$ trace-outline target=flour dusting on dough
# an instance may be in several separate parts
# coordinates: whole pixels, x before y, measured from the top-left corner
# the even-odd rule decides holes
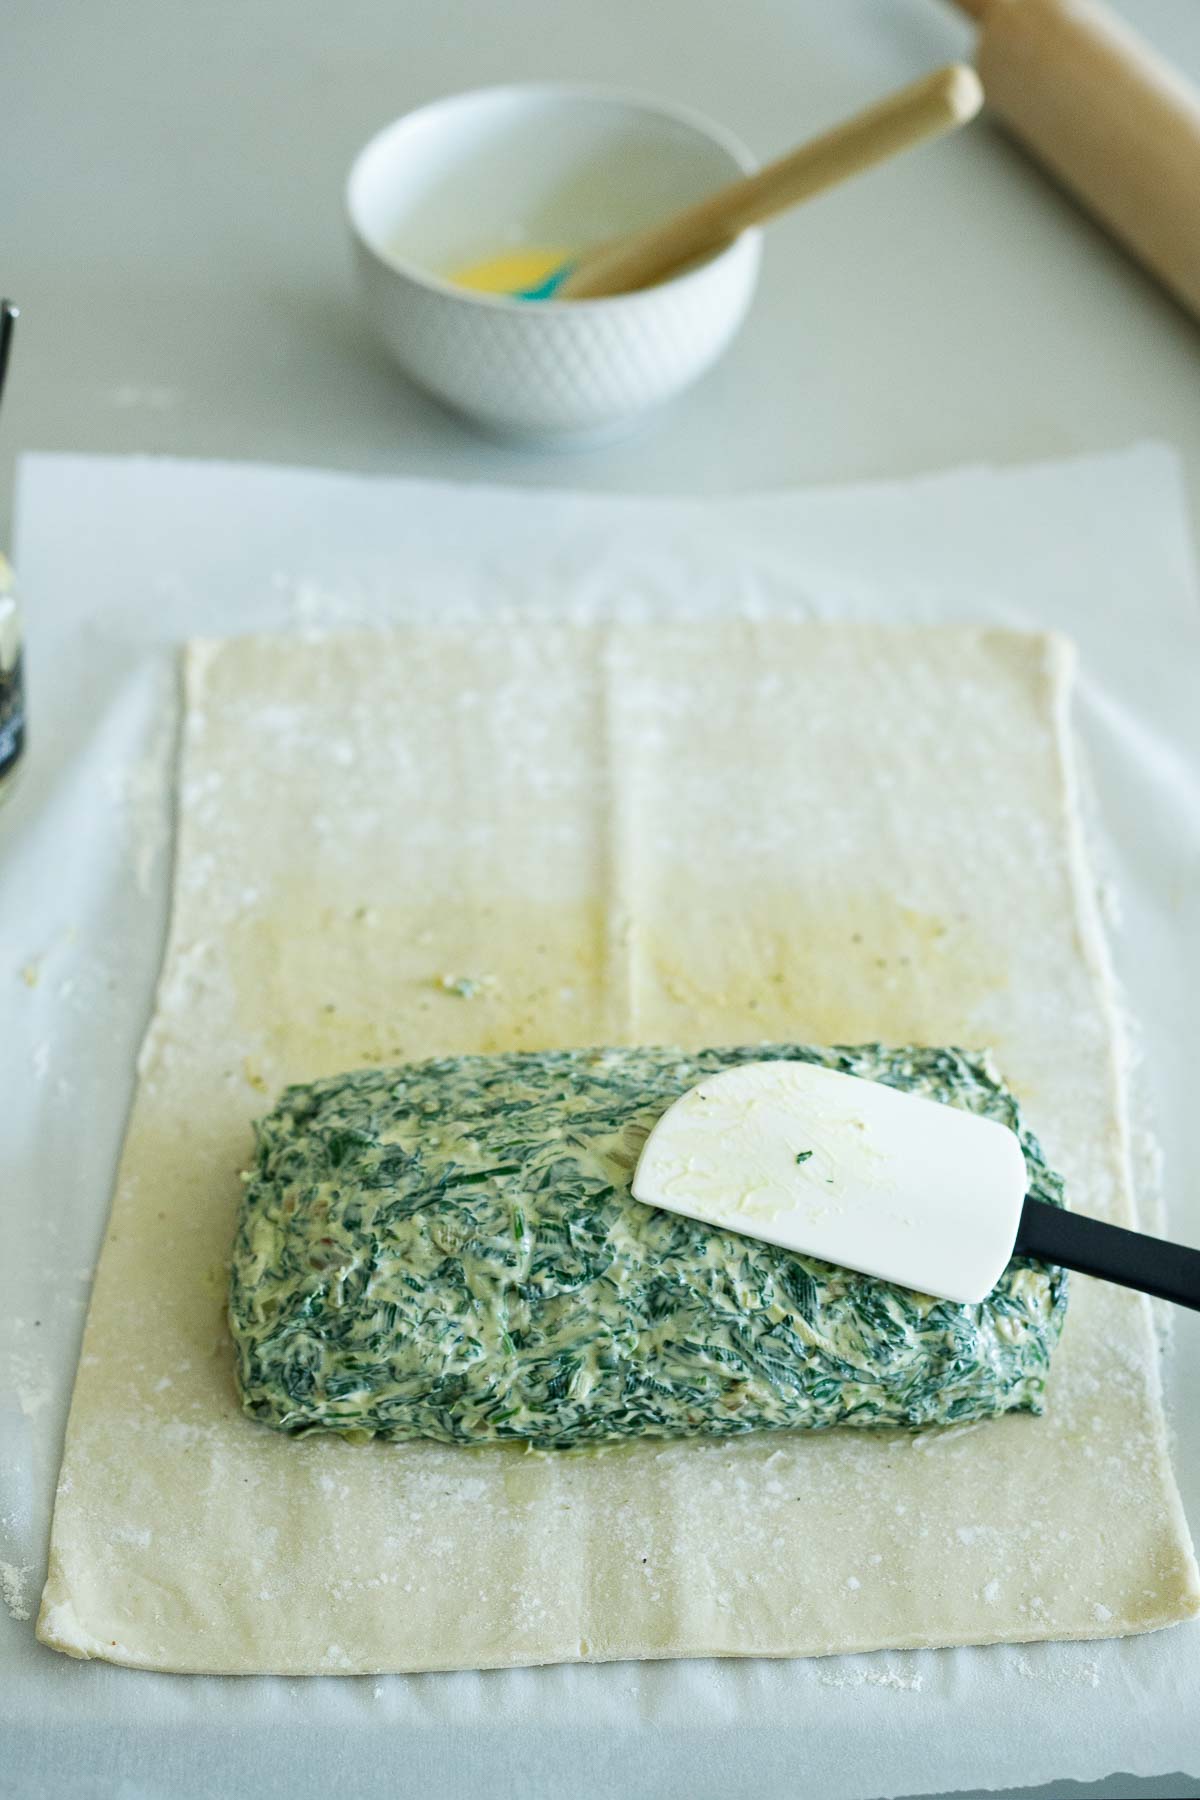
[[[11,1617],[18,1621],[27,1621],[32,1614],[26,1588],[27,1578],[32,1574],[32,1566],[27,1564],[19,1565],[0,1560],[0,1594]]]

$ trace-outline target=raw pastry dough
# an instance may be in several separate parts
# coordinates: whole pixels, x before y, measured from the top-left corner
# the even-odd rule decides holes
[[[238,1413],[222,1319],[224,1267],[251,1118],[286,1081],[434,1052],[624,1041],[955,1041],[992,1047],[1079,1208],[1127,1222],[1133,1217],[1111,985],[1077,827],[1066,720],[1070,653],[1059,640],[969,628],[907,630],[769,621],[715,625],[477,627],[307,641],[262,638],[193,646],[189,653],[174,921],[72,1402],[39,1634],[67,1652],[174,1671],[334,1673],[708,1654],[780,1655],[1140,1632],[1196,1613],[1200,1587],[1167,1455],[1149,1307],[1139,1296],[1077,1278],[1044,1418],[1012,1417],[925,1436],[840,1432],[638,1444],[572,1454],[277,1437]]]

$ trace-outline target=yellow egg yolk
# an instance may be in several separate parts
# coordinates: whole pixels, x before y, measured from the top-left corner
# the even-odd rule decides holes
[[[570,253],[562,248],[542,248],[527,246],[505,250],[487,258],[450,271],[447,278],[458,285],[480,292],[499,294],[516,294],[538,286],[570,259]]]

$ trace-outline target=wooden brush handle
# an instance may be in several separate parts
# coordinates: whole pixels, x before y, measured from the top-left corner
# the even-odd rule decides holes
[[[1200,93],[1114,14],[1094,0],[955,0],[960,9],[981,20],[977,61],[990,109],[1008,130],[1192,311],[1200,317]]]
[[[651,284],[724,247],[743,230],[862,171],[915,144],[964,123],[978,111],[982,98],[979,81],[970,68],[953,64],[904,89],[761,170],[722,189],[662,223],[583,256],[555,297],[581,299],[632,291]]]

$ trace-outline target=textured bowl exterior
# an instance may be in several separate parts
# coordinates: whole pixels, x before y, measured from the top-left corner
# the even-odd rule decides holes
[[[601,301],[559,304],[482,302],[418,280],[384,261],[357,237],[356,248],[365,302],[373,324],[407,375],[443,402],[499,433],[551,440],[607,436],[632,423],[639,414],[678,393],[705,371],[729,344],[746,314],[756,283],[761,251],[759,236],[751,232],[707,264],[658,287]]]

